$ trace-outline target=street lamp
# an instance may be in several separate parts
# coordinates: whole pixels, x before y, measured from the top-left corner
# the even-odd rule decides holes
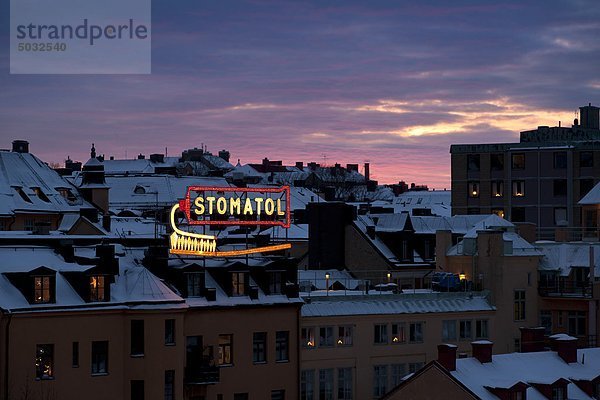
[[[389,271],[387,274],[387,280],[389,284],[391,281],[391,274]]]
[[[329,282],[330,276],[329,272],[326,272],[325,276],[326,280],[326,294],[328,297],[329,286]]]

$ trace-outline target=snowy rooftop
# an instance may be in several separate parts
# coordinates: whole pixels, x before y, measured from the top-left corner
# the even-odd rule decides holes
[[[540,265],[540,269],[545,270],[549,270],[559,271],[562,276],[569,276],[572,267],[589,267],[590,263],[590,247],[594,247],[594,254],[595,276],[600,276],[600,244],[588,243],[580,242],[576,243],[538,242],[534,245],[541,251],[544,256],[541,261]]]
[[[595,205],[600,204],[600,183],[598,183],[578,202],[578,204],[583,205]]]
[[[302,317],[308,317],[362,315],[437,313],[488,311],[494,311],[495,307],[491,305],[485,296],[460,293],[417,293],[415,294],[399,294],[352,296],[311,297],[311,302],[306,304],[302,308]]]
[[[393,204],[394,212],[399,213],[405,211],[412,213],[413,209],[431,209],[433,215],[449,217],[451,216],[451,191],[409,191],[399,195],[394,199]]]

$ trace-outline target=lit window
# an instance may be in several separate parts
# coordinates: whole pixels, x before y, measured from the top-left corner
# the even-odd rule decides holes
[[[233,272],[231,273],[232,281],[232,295],[235,296],[241,296],[245,295],[246,289],[245,291],[246,285],[246,273],[242,272]]]
[[[36,379],[53,379],[54,373],[53,367],[54,355],[54,344],[43,344],[36,346]]]
[[[478,182],[469,182],[469,197],[475,198],[479,197],[479,193],[480,191]]]
[[[338,329],[338,339],[337,344],[341,346],[351,346],[353,343],[353,327],[351,326],[339,326]]]
[[[283,361],[289,361],[289,331],[277,331],[276,334],[276,346],[275,344],[276,361],[280,362]]]
[[[378,324],[374,325],[374,343],[377,344],[386,344],[388,343],[387,330],[387,324]]]
[[[517,180],[519,181],[513,181],[513,196],[516,197],[523,197],[525,194],[525,182],[521,180]]]
[[[418,343],[423,342],[423,323],[421,322],[410,323],[409,341],[413,343]]]
[[[91,374],[104,374],[108,373],[108,341],[93,341],[92,343]]]
[[[391,326],[392,344],[396,344],[405,343],[406,341],[406,331],[405,324],[403,323],[393,323]]]
[[[32,189],[37,197],[41,200],[47,203],[51,202],[50,201],[49,199],[42,190],[38,187],[33,187]]]
[[[314,330],[313,326],[308,328],[302,328],[301,331],[301,338],[302,346],[305,348],[314,348],[315,346]]]
[[[329,326],[330,327],[320,327],[319,332],[319,346],[322,347],[332,347],[334,343],[333,332],[333,327]]]
[[[267,343],[267,332],[255,332],[253,335],[253,363],[266,363]]]
[[[34,279],[34,303],[50,303],[51,299],[50,277],[46,276],[35,276]]]
[[[505,216],[504,210],[502,208],[498,208],[496,209],[492,209],[492,213],[502,218],[506,217]]]
[[[233,362],[232,348],[233,344],[232,341],[233,335],[229,334],[225,334],[223,335],[219,335],[218,339],[219,351],[219,365],[231,365]]]
[[[492,197],[503,197],[503,181],[492,181]]]
[[[90,301],[95,302],[100,302],[109,300],[105,295],[105,276],[90,276]]]
[[[525,320],[525,290],[514,290],[514,320],[516,321]]]

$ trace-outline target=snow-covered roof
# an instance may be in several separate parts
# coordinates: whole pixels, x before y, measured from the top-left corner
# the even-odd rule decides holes
[[[555,352],[550,351],[527,353],[516,353],[497,355],[493,355],[491,363],[482,363],[475,358],[456,359],[456,371],[451,371],[450,374],[483,400],[497,400],[498,398],[485,387],[498,388],[509,388],[518,382],[531,383],[552,384],[560,379],[573,380],[592,380],[600,375],[600,348],[589,348],[577,350],[577,363],[567,363]],[[569,399],[593,399],[573,383],[569,382],[567,388]],[[547,398],[533,386],[529,386],[526,390],[526,399],[531,400],[543,400]],[[585,363],[581,362],[585,354]]]
[[[47,165],[32,154],[4,151],[0,151],[0,215],[11,215],[18,212],[53,213],[79,213],[81,206],[92,207],[87,202],[83,201],[71,184],[64,179]],[[74,201],[67,200],[59,191],[70,191]]]
[[[572,267],[590,267],[590,247],[594,247],[594,256],[595,276],[600,276],[600,244],[588,243],[581,242],[577,243],[536,242],[536,246],[544,256],[541,261],[539,266],[540,270],[557,271],[563,276],[569,276]]]
[[[301,287],[311,286],[311,292],[313,287],[317,290],[326,290],[327,280],[324,274],[328,273],[330,277],[328,282],[330,287],[335,283],[338,282],[346,288],[353,290],[359,287],[361,281],[353,277],[350,272],[343,270],[298,270],[298,282]]]
[[[409,191],[401,194],[394,198],[393,203],[394,212],[399,213],[405,211],[412,213],[413,209],[430,209],[434,215],[449,217],[451,216],[451,191]]]
[[[580,205],[595,205],[600,204],[600,183],[598,183],[577,203]]]
[[[179,161],[179,157],[164,157],[163,162],[155,162],[150,159],[126,159],[104,160],[102,163],[106,175],[127,174],[154,174],[156,168],[175,167]]]
[[[460,293],[423,293],[419,294],[402,294],[382,295],[311,297],[311,302],[303,305],[301,313],[303,317],[341,316],[354,315],[409,314],[432,313],[454,313],[494,311],[495,307],[491,305],[485,296]]]

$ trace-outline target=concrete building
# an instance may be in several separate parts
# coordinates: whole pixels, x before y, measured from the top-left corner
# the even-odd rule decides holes
[[[533,222],[538,228],[537,239],[554,239],[556,227],[581,228],[581,208],[578,203],[594,186],[600,173],[600,147],[599,108],[591,105],[580,107],[581,122],[576,119],[572,127],[553,127],[541,126],[534,130],[521,132],[520,143],[476,144],[459,144],[451,146],[452,214],[487,214],[494,213],[513,222]],[[579,239],[579,233],[574,232],[570,239]]]

